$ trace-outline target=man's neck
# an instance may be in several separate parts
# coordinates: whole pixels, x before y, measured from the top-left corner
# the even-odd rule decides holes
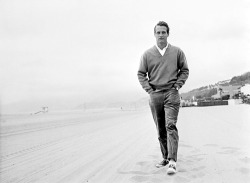
[[[157,43],[157,45],[161,50],[165,48],[168,44],[169,43],[164,43],[160,44],[162,43]]]

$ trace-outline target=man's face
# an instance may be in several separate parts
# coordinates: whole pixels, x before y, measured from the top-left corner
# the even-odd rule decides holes
[[[167,28],[164,26],[156,26],[154,36],[155,34],[156,41],[158,45],[167,44],[167,37],[168,39]]]

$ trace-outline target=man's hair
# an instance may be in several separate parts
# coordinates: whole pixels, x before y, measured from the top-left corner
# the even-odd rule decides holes
[[[156,30],[156,26],[165,26],[167,29],[167,34],[169,34],[169,27],[167,23],[163,21],[160,21],[155,25],[154,30],[154,34]]]

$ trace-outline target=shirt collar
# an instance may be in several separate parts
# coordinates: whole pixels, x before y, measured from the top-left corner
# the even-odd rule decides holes
[[[156,47],[162,56],[163,56],[165,52],[169,45],[169,43],[167,43],[166,47],[165,47],[162,49],[159,48],[157,44],[156,43]]]

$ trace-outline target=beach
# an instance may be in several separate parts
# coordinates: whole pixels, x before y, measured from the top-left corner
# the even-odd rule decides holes
[[[111,109],[76,111],[55,112],[33,115],[29,114],[1,115],[0,142],[1,163],[0,178],[0,183],[69,183],[100,182],[115,183],[119,182],[130,183],[148,182],[157,183],[165,182],[182,183],[188,182],[195,183],[229,183],[240,182],[244,183],[250,181],[250,105],[241,104],[229,106],[187,107],[180,109],[177,125],[180,139],[178,152],[177,171],[176,175],[167,175],[165,167],[156,169],[155,164],[162,160],[154,122],[148,107],[131,110]]]

